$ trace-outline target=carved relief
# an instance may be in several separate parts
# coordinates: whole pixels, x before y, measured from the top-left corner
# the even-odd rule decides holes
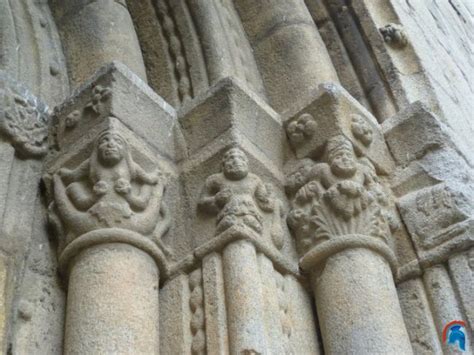
[[[178,95],[181,102],[188,100],[193,96],[193,90],[191,80],[189,74],[189,64],[185,54],[183,43],[175,21],[173,15],[167,0],[155,2],[158,17],[159,17],[163,32],[169,45],[168,48],[170,56],[173,60],[175,79],[176,79]]]
[[[445,184],[440,184],[417,191],[412,200],[409,196],[401,200],[401,211],[408,228],[413,233],[415,244],[422,249],[429,250],[437,246],[455,239],[459,236],[457,244],[462,245],[460,236],[468,236],[474,227],[472,216],[472,212],[473,205],[472,201],[473,191],[469,186],[461,186]]]
[[[191,293],[189,302],[192,314],[191,317],[191,331],[192,335],[191,350],[191,355],[201,355],[206,353],[206,345],[205,322],[205,316],[203,306],[204,302],[202,283],[202,272],[200,268],[192,272],[189,277],[189,284]]]
[[[103,113],[104,108],[104,104],[109,100],[112,94],[111,90],[100,85],[96,85],[93,89],[91,101],[86,104],[85,108],[88,109],[92,110],[94,113],[99,114]]]
[[[32,157],[37,158],[46,154],[48,148],[47,144],[48,126],[48,115],[45,107],[41,108],[35,97],[24,97],[10,88],[6,88],[3,93],[4,99],[3,106],[4,114],[0,121],[0,130],[10,139],[12,144],[20,154],[26,157]]]
[[[259,177],[249,172],[248,160],[244,152],[238,148],[232,148],[225,153],[222,162],[222,172],[208,177],[203,190],[198,204],[200,209],[208,213],[217,215],[217,224],[216,233],[219,234],[231,227],[236,226],[251,230],[259,235],[263,234],[264,218],[270,218],[271,222],[270,234],[273,242],[277,248],[281,248],[283,243],[283,233],[281,223],[281,202],[274,196],[271,186],[263,183]]]
[[[355,114],[351,115],[351,129],[353,136],[365,145],[367,147],[372,143],[373,139],[373,132],[372,128],[362,116]]]
[[[162,199],[165,189],[163,176],[158,169],[150,173],[146,172],[133,158],[127,142],[121,134],[112,128],[108,128],[99,134],[94,143],[94,148],[91,156],[74,169],[61,168],[53,177],[53,190],[54,204],[49,208],[53,214],[52,219],[61,223],[61,230],[67,231],[66,242],[70,242],[74,238],[93,230],[102,228],[117,227],[132,230],[146,236],[161,237],[155,233],[158,229],[162,235],[167,229],[162,226],[167,225],[169,217]],[[157,222],[161,219],[160,225],[157,229]]]
[[[317,123],[312,115],[307,113],[304,113],[299,116],[297,120],[293,121],[288,125],[287,129],[287,133],[291,142],[296,145],[303,143],[307,139],[314,135],[317,127]]]
[[[351,142],[343,136],[339,135],[327,141],[324,162],[318,163],[306,160],[298,171],[290,175],[287,181],[287,191],[293,198],[293,207],[288,216],[288,224],[295,234],[298,240],[303,253],[319,243],[339,236],[356,234],[380,238],[385,244],[389,241],[391,218],[388,198],[379,182],[373,166],[366,157],[358,158],[355,153]]]
[[[392,46],[396,48],[403,48],[408,44],[408,40],[404,31],[401,25],[391,23],[379,29],[383,37],[385,42]]]

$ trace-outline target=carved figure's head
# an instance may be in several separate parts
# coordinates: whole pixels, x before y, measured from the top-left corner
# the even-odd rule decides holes
[[[224,154],[222,165],[222,169],[224,174],[228,179],[235,180],[240,180],[246,177],[248,173],[248,160],[246,155],[241,149],[237,148],[232,148]]]
[[[120,162],[124,158],[126,145],[125,141],[121,135],[111,130],[108,130],[99,135],[97,142],[98,158],[100,163],[105,166],[113,166]]]
[[[352,177],[355,173],[357,168],[357,164],[355,154],[351,142],[345,137],[340,135],[332,138],[328,141],[327,146],[327,157],[332,173],[337,176],[343,178],[347,178]]]
[[[369,146],[373,140],[373,131],[369,124],[365,120],[362,116],[353,113],[352,118],[352,122],[351,126],[352,132],[355,138],[361,141],[365,146]]]

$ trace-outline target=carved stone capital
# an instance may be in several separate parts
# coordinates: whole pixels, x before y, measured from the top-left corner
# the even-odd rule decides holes
[[[216,216],[216,236],[233,227],[239,229],[252,231],[263,238],[269,236],[273,244],[277,249],[281,249],[283,245],[282,210],[282,202],[275,197],[272,186],[263,182],[258,176],[250,172],[248,159],[244,151],[237,147],[233,147],[224,153],[221,164],[221,172],[209,176],[206,180],[197,206],[204,212]]]
[[[393,162],[385,143],[384,138],[375,118],[359,103],[346,92],[342,87],[332,84],[323,84],[313,93],[312,97],[296,109],[286,114],[285,128],[292,146],[298,158],[303,158],[307,157],[314,158],[321,154],[328,139],[338,135],[344,135],[353,145],[358,154],[366,156],[377,170],[385,174],[390,173],[393,169]]]
[[[55,111],[53,130],[56,150],[52,151],[47,160],[47,173],[45,178],[50,202],[49,209],[50,219],[55,227],[59,241],[60,266],[64,271],[69,260],[84,248],[103,243],[126,243],[144,251],[153,257],[160,268],[162,274],[167,274],[165,259],[162,250],[161,237],[167,232],[171,224],[170,215],[165,201],[169,175],[173,173],[165,157],[174,152],[173,137],[168,137],[167,145],[152,137],[153,132],[148,132],[146,127],[155,128],[159,136],[163,129],[173,130],[173,111],[159,97],[147,91],[147,87],[120,65],[112,65],[102,70],[72,98]],[[160,118],[156,127],[156,115]]]
[[[358,156],[351,141],[342,134],[331,138],[326,142],[325,149],[318,163],[309,160],[303,161],[299,169],[288,177],[286,187],[292,202],[292,208],[288,215],[288,223],[296,238],[301,257],[300,264],[304,269],[312,268],[333,254],[348,248],[366,247],[383,255],[396,271],[395,257],[392,251],[391,231],[394,227],[393,207],[390,202],[388,194],[380,183],[374,167],[368,159],[363,156]]]
[[[26,158],[40,158],[47,154],[48,147],[47,141],[48,135],[48,125],[49,117],[48,108],[37,98],[5,76],[0,74],[0,131],[15,148],[19,156]]]

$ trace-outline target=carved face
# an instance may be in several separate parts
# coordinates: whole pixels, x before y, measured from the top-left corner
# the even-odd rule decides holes
[[[111,133],[106,133],[100,137],[98,144],[98,149],[99,159],[101,163],[107,166],[113,166],[122,160],[124,155],[123,154],[125,143],[119,135]]]
[[[369,124],[362,117],[358,115],[353,115],[352,118],[352,132],[355,138],[356,138],[362,142],[365,146],[369,146],[372,142],[373,138],[373,131]]]
[[[350,177],[354,175],[357,168],[356,163],[355,155],[351,150],[345,149],[340,149],[332,154],[330,164],[331,170],[333,174],[339,177],[343,177],[345,178]]]
[[[248,172],[248,163],[246,155],[239,149],[230,149],[224,156],[223,162],[222,164],[223,168],[223,172],[226,177],[233,180],[238,180],[242,179],[247,176]]]

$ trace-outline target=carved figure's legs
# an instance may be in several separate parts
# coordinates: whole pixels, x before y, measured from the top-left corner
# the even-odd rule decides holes
[[[403,319],[392,274],[389,265],[382,256],[368,249],[359,248],[345,250],[329,257],[323,267],[312,272],[312,282],[325,351],[329,354],[412,354],[412,350]]]
[[[117,353],[158,354],[159,350],[158,321],[158,294],[159,272],[155,262],[147,253],[130,245],[119,243],[94,245],[81,252],[70,264],[64,354],[104,354]]]

